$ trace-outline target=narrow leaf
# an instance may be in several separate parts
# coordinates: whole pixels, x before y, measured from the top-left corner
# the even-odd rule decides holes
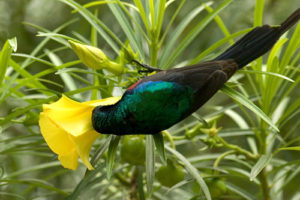
[[[272,159],[272,155],[270,154],[266,155],[262,155],[257,162],[253,167],[251,170],[250,177],[250,181],[253,181],[256,176],[262,171],[271,160]]]
[[[139,200],[145,200],[145,196],[143,186],[144,186],[143,181],[143,168],[142,166],[138,166],[138,190]]]
[[[241,196],[242,197],[244,198],[242,199],[251,200],[255,200],[256,198],[256,197],[252,195],[252,194],[247,191],[246,191],[240,187],[229,182],[226,182],[226,187],[233,192]]]
[[[300,146],[296,146],[294,147],[289,147],[281,148],[278,150],[287,150],[300,151]]]
[[[51,168],[60,166],[62,164],[58,161],[55,161],[51,162],[50,161],[44,164],[36,165],[35,165],[28,168],[23,168],[18,171],[13,171],[15,172],[11,173],[4,177],[4,178],[8,179],[12,179],[12,178],[20,176],[24,174],[28,174],[32,172],[36,172],[37,171]]]
[[[235,100],[249,109],[257,115],[268,124],[278,132],[279,132],[279,129],[277,127],[267,115],[258,107],[246,97],[238,92],[229,87],[225,85],[224,85],[222,89],[221,90],[226,94]]]
[[[58,194],[64,195],[65,196],[69,194],[61,189],[57,188],[53,186],[49,183],[45,181],[38,179],[28,178],[26,179],[1,179],[1,182],[6,182],[10,185],[18,183],[21,184],[25,185],[29,185],[33,186],[33,185],[39,188],[42,188],[55,193]],[[10,197],[9,199],[11,199]],[[15,199],[14,197],[13,199]]]
[[[59,74],[64,83],[68,89],[68,90],[73,91],[71,90],[76,90],[77,87],[74,80],[73,79],[69,74],[65,73],[61,73]],[[62,60],[54,53],[48,50],[45,50],[45,51],[49,58],[52,62],[54,65],[59,66],[63,64]],[[75,97],[79,99],[82,99],[82,96],[80,94],[76,94]]]
[[[11,59],[9,63],[10,66],[20,75],[26,79],[30,80],[29,84],[26,86],[33,88],[46,88],[43,84],[38,81],[40,80],[38,80],[31,75],[28,71],[23,68],[16,62]]]
[[[165,63],[163,63],[163,69],[169,68],[173,63],[177,57],[181,54],[194,39],[214,18],[218,13],[219,13],[233,1],[231,0],[226,0],[216,8],[213,12],[208,15],[202,20],[189,32],[188,32],[184,38],[175,49],[176,50],[171,51],[172,53],[171,55],[167,57],[167,59]]]
[[[148,32],[150,32],[150,28],[147,16],[146,15],[146,14],[141,1],[139,0],[134,0],[134,4],[135,3],[137,8],[138,8],[140,15],[141,18],[144,24],[146,29],[147,29]]]
[[[9,61],[11,57],[12,50],[12,46],[11,46],[9,41],[6,41],[0,53],[0,87],[2,84],[3,80],[5,76]]]
[[[163,22],[164,16],[166,10],[165,5],[166,7],[166,0],[162,0],[160,1],[159,2],[158,12],[157,19],[157,36],[159,36],[161,31]]]
[[[167,164],[166,159],[164,145],[164,140],[162,134],[163,133],[156,133],[158,134],[154,134],[153,137],[155,144],[157,150],[161,160],[164,165],[166,165]]]
[[[263,15],[264,4],[264,0],[256,0],[255,8],[254,13],[254,26],[260,26],[262,25]]]
[[[34,49],[30,54],[32,56],[34,56],[38,54],[48,42],[51,38],[48,36],[42,40]],[[75,19],[68,21],[57,28],[55,30],[51,31],[53,33],[57,33],[61,31],[63,29],[77,21],[76,17]],[[50,33],[48,30],[34,24],[28,23],[29,22],[24,22],[24,24],[35,28],[44,32],[46,32]],[[31,60],[30,58],[27,58],[22,64],[21,66],[24,68],[30,64]]]
[[[154,146],[153,139],[151,135],[147,135],[146,138],[146,176],[147,184],[146,182],[148,194],[151,195],[152,191],[154,178],[155,174],[154,172],[155,167],[154,152]]]
[[[117,55],[119,52],[119,48],[115,42],[115,41],[122,46],[123,44],[115,34],[101,21],[88,10],[73,0],[58,0],[68,5],[79,12],[91,25],[95,27],[95,28],[98,32],[103,38],[110,46],[114,51]],[[113,38],[114,40],[111,39]]]
[[[8,40],[9,43],[13,52],[16,52],[17,48],[17,38],[15,37],[13,38]]]
[[[108,181],[111,177],[113,166],[116,155],[117,148],[121,137],[119,136],[111,136],[111,138],[107,154],[106,165],[107,177]]]
[[[181,154],[177,151],[167,146],[166,145],[166,150],[167,150],[173,154],[180,160],[184,163],[186,169],[191,175],[191,176],[195,178],[197,182],[200,186],[207,200],[211,200],[211,196],[208,188],[205,182],[200,174],[196,168]]]
[[[133,46],[135,51],[143,52],[141,45],[136,38],[134,31],[130,24],[119,5],[115,4],[108,4],[109,7],[119,23],[119,24],[123,30],[130,42]]]
[[[239,70],[239,72],[249,73],[262,74],[273,76],[281,78],[291,82],[294,82],[294,80],[293,80],[288,77],[278,73],[269,72],[265,71],[251,70]]]
[[[225,37],[222,39],[218,41],[212,45],[202,52],[196,57],[189,62],[188,64],[190,65],[198,63],[200,61],[206,56],[210,53],[214,51],[214,50],[218,48],[222,45],[226,43],[231,41],[232,39],[240,36],[252,30],[252,28],[248,28],[238,32],[234,33],[227,37]]]
[[[169,21],[168,19],[168,24],[164,30],[162,34],[163,34],[159,42],[159,47],[164,42],[165,38],[166,37],[168,32],[177,16],[182,7],[186,1],[187,0],[181,0],[180,4],[177,7],[175,12],[173,12],[172,17]],[[171,4],[169,3],[175,2],[171,0],[167,2],[166,5],[165,9]],[[176,29],[177,31],[177,28]]]
[[[172,51],[175,47],[176,43],[178,43],[178,40],[181,34],[186,28],[191,21],[201,12],[204,10],[204,6],[202,5],[192,10],[186,15],[184,19],[181,20],[181,21],[172,32],[168,38],[168,43],[167,41],[166,46],[162,54],[159,65],[160,66],[165,63],[170,55],[171,55]],[[167,33],[165,33],[162,38],[163,41]],[[211,5],[212,3],[213,2],[208,2],[207,5]],[[168,25],[168,29],[170,26],[171,25]],[[181,6],[182,6],[184,2],[183,2]],[[162,43],[162,41],[159,42]]]

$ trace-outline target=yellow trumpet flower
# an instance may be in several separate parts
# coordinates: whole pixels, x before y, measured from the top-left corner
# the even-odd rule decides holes
[[[89,160],[89,153],[92,145],[99,135],[93,128],[91,120],[92,110],[99,105],[110,105],[116,103],[121,97],[114,97],[98,100],[80,103],[70,99],[63,95],[58,101],[50,104],[43,104],[43,110],[40,114],[39,124],[42,135],[50,148],[54,153],[58,154],[58,158],[63,166],[63,167],[75,170],[78,166],[78,157],[80,157],[85,166],[90,170],[94,169]]]

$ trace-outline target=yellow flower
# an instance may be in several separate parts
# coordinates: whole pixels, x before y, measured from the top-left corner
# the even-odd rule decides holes
[[[50,148],[54,153],[58,154],[58,158],[64,167],[75,170],[78,166],[78,157],[80,157],[85,166],[91,171],[93,168],[89,160],[89,152],[93,143],[99,135],[92,127],[91,117],[94,107],[100,105],[110,105],[116,103],[121,97],[114,97],[98,100],[80,103],[72,100],[63,95],[58,101],[51,104],[43,104],[43,112],[40,113],[39,123],[42,135]]]
[[[74,51],[82,62],[88,67],[92,68],[93,69],[105,69],[117,75],[121,75],[124,71],[124,64],[115,62],[110,60],[104,53],[101,49],[91,46],[85,45],[69,40],[69,43]]]

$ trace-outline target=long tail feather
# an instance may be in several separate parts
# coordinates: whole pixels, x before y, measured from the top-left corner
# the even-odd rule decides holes
[[[237,64],[241,68],[262,55],[272,48],[273,46],[280,37],[283,34],[290,28],[299,21],[300,17],[300,8],[299,8],[279,26],[273,27],[268,26],[270,25],[264,25],[260,27],[257,27],[247,34],[214,60],[234,59]]]

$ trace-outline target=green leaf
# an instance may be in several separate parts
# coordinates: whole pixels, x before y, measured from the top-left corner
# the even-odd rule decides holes
[[[21,195],[15,194],[15,193],[1,192],[0,190],[0,195],[2,198],[6,198],[4,197],[7,196],[7,199],[12,199],[10,197],[14,198],[15,199],[19,199],[26,200],[24,199],[26,198]]]
[[[273,76],[278,77],[282,79],[284,79],[291,82],[293,82],[295,81],[286,76],[278,73],[269,72],[265,71],[249,70],[239,70],[239,72],[249,73],[262,74]]]
[[[135,3],[137,8],[138,8],[140,15],[141,18],[147,30],[147,32],[150,32],[150,28],[147,16],[146,15],[146,14],[141,1],[139,0],[134,0],[134,4]]]
[[[164,140],[162,134],[163,133],[156,133],[158,134],[154,134],[153,137],[155,144],[157,150],[161,160],[164,165],[166,165],[167,164],[166,159],[164,145]]]
[[[300,24],[299,22],[290,41],[285,51],[284,55],[280,64],[281,67],[284,68],[286,67],[291,60],[294,54],[295,52],[296,54],[298,47],[299,49],[300,28]]]
[[[135,35],[135,31],[133,29],[130,24],[119,5],[115,4],[108,4],[109,7],[119,23],[119,24],[123,30],[130,42],[133,46],[135,51],[142,52],[143,52],[143,50],[141,45],[137,40]]]
[[[104,164],[102,164],[95,169],[91,171],[78,183],[77,183],[75,188],[65,200],[78,200],[80,195],[84,192],[82,191],[91,191],[91,186],[95,180],[97,184],[101,183],[104,179],[105,181],[105,174],[101,173],[105,167]],[[105,189],[105,186],[104,187]]]
[[[143,181],[143,167],[141,166],[137,166],[138,168],[138,192],[139,198],[137,199],[141,200],[145,200],[145,196],[143,186],[144,186]]]
[[[93,46],[97,46],[98,44],[98,36],[97,31],[92,25],[91,27],[91,31],[90,38],[92,47]],[[102,84],[106,84],[106,81],[102,79],[100,80],[98,76],[93,76],[93,85],[98,86],[100,85],[100,81]],[[99,99],[100,93],[100,91],[96,89],[92,90],[92,91],[90,100],[94,100]],[[98,9],[95,9],[94,13],[95,17],[98,17]],[[95,70],[94,70],[95,72],[97,71]],[[98,70],[101,71],[103,70]]]
[[[256,0],[255,8],[254,13],[254,27],[256,26],[260,26],[262,25],[263,15],[264,4],[264,0]]]
[[[112,135],[111,138],[110,143],[108,149],[106,163],[107,179],[109,180],[111,177],[113,166],[115,159],[118,145],[121,137],[119,136]]]
[[[288,118],[292,115],[298,112],[299,112],[300,108],[299,110],[300,106],[300,98],[298,99],[291,104],[288,105],[290,106],[286,109],[285,110],[284,114],[280,116],[280,117],[277,123],[280,124],[283,122],[284,122],[284,120]]]
[[[62,44],[63,45],[68,47],[70,46],[68,42],[68,40],[70,40],[78,43],[82,43],[82,42],[72,37],[61,34],[50,32],[38,32],[37,36],[40,37],[48,37],[52,39],[53,40],[57,41],[57,42]]]
[[[193,179],[186,179],[184,180],[179,182],[167,190],[166,194],[167,194],[175,190],[180,188],[185,185],[194,181]]]
[[[28,168],[23,168],[18,171],[16,171],[7,175],[6,177],[5,175],[5,178],[10,179],[14,177],[17,177],[24,174],[29,174],[31,172],[35,172],[39,170],[51,168],[56,167],[61,165],[62,164],[58,161],[55,161],[51,162],[46,162],[48,163],[32,166]]]
[[[211,196],[208,188],[205,182],[202,177],[198,171],[183,155],[177,151],[167,146],[165,148],[171,153],[175,155],[180,161],[182,161],[186,169],[191,175],[192,177],[196,179],[197,182],[200,186],[207,200],[211,200]]]
[[[234,90],[226,85],[225,84],[221,90],[230,97],[235,100],[249,109],[257,115],[268,124],[278,132],[279,132],[279,129],[277,127],[267,115],[258,107],[246,97],[238,92]]]
[[[114,51],[117,54],[119,54],[119,50],[120,50],[116,44],[115,41],[120,45],[122,46],[123,44],[115,34],[101,21],[88,10],[73,0],[58,0],[68,5],[76,10],[92,25],[103,38],[110,46]],[[111,39],[113,38],[114,40]]]
[[[253,167],[251,170],[250,175],[250,181],[253,181],[256,177],[266,166],[270,162],[272,158],[272,154],[268,154],[266,155],[262,155],[257,162]]]
[[[238,37],[252,30],[252,28],[248,28],[238,32],[234,33],[229,36],[222,39],[212,45],[208,48],[202,52],[196,57],[189,62],[188,64],[190,65],[198,63],[200,61],[207,55],[224,44],[231,41],[233,38]]]
[[[50,41],[51,37],[47,36],[47,37],[43,39],[44,40],[40,42],[30,54],[32,56],[34,56],[43,49],[44,46]],[[70,25],[77,21],[77,19],[76,18],[69,21],[68,21],[57,28],[54,30],[50,32],[52,33],[57,33],[65,28]],[[32,27],[42,31],[50,33],[48,30],[34,24],[28,23],[29,22],[24,22],[24,24]],[[22,64],[21,66],[24,68],[30,64],[31,59],[29,58],[27,58]]]
[[[33,56],[21,53],[14,53],[13,56],[28,58],[33,60],[37,62],[39,62],[46,65],[53,67],[54,67],[56,66],[52,63],[44,59],[42,59],[38,57]]]
[[[160,0],[159,3],[157,18],[157,26],[156,24],[157,32],[157,38],[160,34],[162,26],[165,13],[166,7],[166,0]]]
[[[216,15],[215,19],[214,19],[217,24],[222,32],[223,32],[224,36],[227,37],[231,35],[229,31],[223,21],[219,15]],[[209,12],[211,13],[214,10],[209,6],[205,5],[205,9]],[[231,45],[235,42],[231,39],[230,38],[229,42]]]
[[[46,87],[35,78],[25,69],[23,68],[17,63],[11,59],[9,63],[10,67],[11,65],[13,69],[23,77],[28,80],[30,80],[29,84],[26,84],[27,87],[34,88],[45,88],[46,90]]]
[[[156,16],[155,18],[154,4],[153,0],[149,0],[148,2],[150,10],[150,14],[151,24],[151,29],[154,30],[152,29],[156,27],[156,19],[155,21]]]
[[[6,182],[10,184],[14,184],[17,183],[31,185],[37,186],[44,189],[48,190],[52,192],[54,192],[58,194],[64,195],[64,196],[68,195],[68,193],[58,188],[52,186],[52,185],[45,181],[38,179],[33,179],[27,178],[29,179],[2,179],[1,178],[0,183],[3,182],[5,183]]]
[[[153,185],[155,173],[155,163],[154,146],[153,139],[151,135],[147,135],[146,138],[146,182],[147,180],[146,184],[148,193],[151,197]]]
[[[246,191],[240,187],[229,182],[226,182],[226,187],[233,192],[241,196],[242,197],[244,198],[242,199],[252,200],[256,200],[257,198],[247,191]]]
[[[10,40],[6,41],[0,53],[0,86],[1,86],[4,79],[9,62],[9,60],[10,60],[13,49],[13,48],[10,43],[9,41]]]
[[[15,37],[13,38],[8,40],[9,43],[13,52],[16,52],[17,48],[17,38]]]
[[[177,47],[173,50],[171,51],[172,53],[169,57],[168,55],[166,62],[163,63],[163,69],[166,69],[170,67],[178,56],[180,55],[201,31],[213,20],[215,16],[219,13],[233,1],[234,0],[226,0],[216,8],[213,12],[209,14],[202,20],[188,33],[185,36],[181,41]]]
[[[64,83],[68,89],[68,90],[73,91],[71,90],[76,90],[77,87],[74,80],[73,79],[69,74],[65,73],[61,73],[59,74]],[[45,51],[49,58],[52,62],[53,64],[57,66],[61,66],[63,63],[61,59],[54,53],[48,50]],[[82,96],[80,94],[76,94],[75,97],[79,99],[82,99]]]
[[[185,18],[181,20],[181,22],[177,25],[175,29],[170,36],[169,38],[168,36],[168,42],[167,42],[161,57],[160,59],[159,66],[164,65],[167,60],[170,55],[171,55],[172,51],[175,47],[179,40],[179,38],[182,33],[186,28],[191,21],[202,11],[204,10],[204,6],[202,5],[190,11]],[[165,39],[166,35],[166,33],[165,33],[162,38],[160,42],[161,44],[164,39]],[[213,2],[208,2],[207,5],[211,5],[212,3]],[[182,6],[185,1],[184,0],[180,6]],[[168,26],[169,29],[170,25],[170,23]]]
[[[120,4],[128,7],[133,9],[138,12],[137,6],[136,8],[133,4],[124,2],[120,2],[119,0],[114,0],[116,1],[109,0],[111,1],[97,1],[86,3],[84,6],[84,8],[89,8],[94,6],[107,4],[111,4],[116,3],[114,4],[120,3]],[[75,13],[79,10],[75,10],[75,11],[72,12]]]
[[[50,39],[50,37],[46,37],[43,41],[39,43],[31,53],[30,56],[25,56],[26,57],[25,61],[21,64],[20,70],[22,68],[24,72],[24,70],[27,66],[35,61],[37,61],[35,56],[38,52],[42,50],[42,49],[47,43]],[[10,78],[9,82],[6,83],[4,87],[0,88],[0,103],[4,101],[11,91],[9,91],[12,87],[19,75],[18,73],[15,73],[8,78]],[[76,19],[74,19],[69,21],[55,29],[53,32],[58,32],[65,28],[76,21]],[[33,24],[27,23],[24,22],[25,25],[28,25],[45,32],[49,32],[48,30]],[[47,71],[47,70],[45,70],[37,74],[42,74]],[[33,83],[39,81],[32,79]],[[52,69],[47,69],[50,74]],[[14,54],[15,57],[18,54]],[[45,92],[45,94],[50,94],[46,92]],[[24,54],[20,54],[18,55],[23,55],[24,56]],[[21,86],[17,86],[19,87],[23,86],[22,84]],[[43,57],[43,54],[42,56],[39,57]],[[29,74],[28,71],[27,74]],[[40,86],[40,87],[44,88],[41,86]],[[16,42],[11,42],[14,43]],[[46,64],[48,63],[43,63]]]
[[[0,121],[0,125],[4,125],[5,123],[9,122],[13,119],[24,114],[33,109],[41,106],[42,104],[47,103],[52,100],[58,99],[57,98],[57,96],[53,96],[46,99],[44,99],[35,103],[33,103],[25,107],[16,109],[17,110],[13,111],[8,115],[3,119],[5,120]]]
[[[109,142],[110,138],[107,138],[105,142],[98,148],[94,154],[94,155],[91,159],[91,163],[93,166],[97,164],[97,163],[100,159],[108,147],[109,147],[110,141]],[[88,170],[87,172],[89,172]]]
[[[175,12],[173,12],[172,17],[168,22],[168,25],[167,25],[159,42],[159,46],[161,46],[164,41],[166,36],[167,36],[167,34],[178,14],[182,7],[186,1],[187,0],[181,0],[180,4],[177,6],[179,7],[177,7]],[[166,8],[167,8],[169,4],[170,6],[170,3],[175,2],[171,0],[166,3]],[[178,26],[177,24],[176,31],[178,27]],[[169,44],[168,42],[167,46]]]
[[[296,151],[300,151],[300,146],[297,146],[293,147],[286,147],[278,149],[281,151],[284,150],[289,150],[290,151],[291,150]]]

